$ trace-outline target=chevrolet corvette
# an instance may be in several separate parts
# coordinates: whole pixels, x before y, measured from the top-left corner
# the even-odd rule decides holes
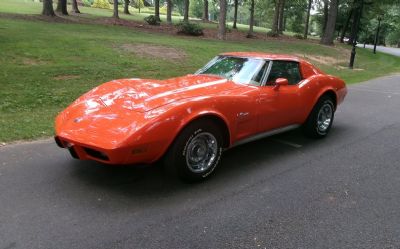
[[[331,75],[326,74],[304,59],[292,56],[251,52],[232,52],[218,55],[194,74],[163,80],[133,78],[114,80],[96,87],[80,97],[58,115],[55,122],[55,140],[58,146],[68,149],[72,157],[84,160],[94,160],[111,165],[134,164],[150,164],[162,159],[168,171],[184,180],[197,181],[207,178],[219,164],[222,153],[225,149],[271,135],[301,127],[305,134],[314,138],[323,138],[329,133],[337,106],[343,102],[347,92],[344,81]]]

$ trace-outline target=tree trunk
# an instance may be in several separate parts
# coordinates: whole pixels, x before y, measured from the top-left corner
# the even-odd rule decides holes
[[[234,14],[233,27],[231,28],[236,29],[237,29],[237,20],[238,4],[238,0],[234,0]]]
[[[43,0],[43,4],[42,15],[47,16],[55,16],[54,10],[53,8],[53,4],[52,0]]]
[[[75,13],[80,13],[79,9],[78,8],[77,0],[72,0],[72,11]]]
[[[255,0],[251,0],[250,14],[249,31],[248,30],[247,38],[250,38],[254,36],[253,32],[254,20],[254,10]]]
[[[167,22],[168,24],[172,24],[172,9],[173,7],[172,0],[167,0]]]
[[[360,3],[356,0],[354,1],[354,5],[357,7],[353,9],[352,22],[351,29],[351,33],[349,39],[348,44],[353,44],[354,39],[355,39],[357,28],[357,23],[359,18],[360,12]]]
[[[63,15],[68,15],[67,6],[67,0],[58,0],[58,5],[57,3],[56,11],[61,13]]]
[[[61,12],[62,8],[62,0],[58,0],[57,3],[57,5],[55,11],[57,12]]]
[[[126,14],[130,15],[129,7],[130,1],[131,0],[124,0],[124,14]]]
[[[118,0],[114,0],[113,3],[113,18],[118,19],[119,19],[118,8]]]
[[[189,21],[189,0],[184,0],[184,18],[183,20],[187,22]]]
[[[309,0],[308,5],[306,19],[305,27],[304,32],[304,39],[307,39],[309,28],[310,13],[312,5],[313,0]]]
[[[326,25],[325,31],[321,39],[320,43],[326,45],[333,45],[333,41],[335,30],[335,26],[337,17],[338,9],[338,0],[331,0],[330,3],[328,14],[328,17]]]
[[[345,23],[341,32],[340,39],[340,43],[344,43],[344,38],[348,28],[351,18],[353,14],[353,8],[351,8],[347,18],[346,19]]]
[[[160,20],[160,14],[159,9],[160,11],[160,7],[159,3],[160,5],[160,0],[156,0],[154,1],[154,5],[155,9],[154,7],[155,12],[153,13],[155,13],[155,17],[159,20]]]
[[[209,13],[208,8],[209,10],[208,5],[208,0],[204,0],[204,4],[203,15],[202,20],[205,21],[209,21]]]
[[[328,14],[329,10],[329,0],[324,0],[324,17],[323,22],[322,33],[325,33],[325,31],[327,23],[329,12]]]
[[[280,8],[280,4],[281,0],[276,0],[274,14],[272,26],[271,31],[272,33],[277,34],[278,32],[279,15]]]
[[[226,38],[226,7],[227,3],[226,0],[219,0],[220,9],[218,27],[218,39],[223,40],[227,39]]]
[[[285,30],[284,25],[285,27],[284,22],[284,10],[285,0],[280,0],[281,3],[280,4],[279,14],[278,25],[278,32],[279,34],[283,34],[284,28]]]

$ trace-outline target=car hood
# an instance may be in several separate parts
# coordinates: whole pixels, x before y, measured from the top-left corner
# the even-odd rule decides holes
[[[156,108],[182,99],[200,96],[222,94],[242,86],[222,78],[216,76],[202,75],[189,75],[183,77],[173,78],[165,80],[133,79],[124,79],[111,81],[103,84],[93,89],[79,98],[61,113],[57,116],[55,128],[58,135],[88,144],[100,146],[104,148],[111,148],[116,146],[143,126],[149,120],[145,113]]]
[[[165,80],[141,79],[126,79],[114,80],[103,84],[95,88],[77,100],[75,104],[85,104],[86,107],[90,108],[90,103],[94,104],[100,104],[106,107],[119,108],[141,112],[145,112],[153,109],[182,99],[200,96],[219,94],[242,86],[217,76],[203,75],[188,75],[181,77],[173,78]]]

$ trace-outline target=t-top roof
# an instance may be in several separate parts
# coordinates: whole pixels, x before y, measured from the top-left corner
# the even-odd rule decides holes
[[[272,54],[260,52],[227,52],[225,53],[220,54],[223,55],[228,56],[247,57],[260,58],[264,59],[277,60],[282,60],[297,61],[301,61],[301,59],[299,57],[290,55],[282,54]]]

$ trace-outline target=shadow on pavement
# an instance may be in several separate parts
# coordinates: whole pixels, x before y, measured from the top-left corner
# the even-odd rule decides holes
[[[214,192],[220,188],[224,188],[228,185],[234,185],[239,181],[246,182],[246,176],[251,176],[254,171],[264,172],[268,178],[268,169],[272,167],[279,167],[280,159],[298,154],[299,149],[304,154],[316,147],[328,142],[333,142],[339,137],[345,135],[346,128],[335,126],[328,138],[318,140],[305,138],[300,130],[296,130],[256,141],[236,147],[224,152],[221,162],[213,176],[204,182],[196,184],[188,184],[172,178],[163,171],[162,163],[158,163],[145,166],[111,166],[91,161],[80,161],[71,159],[68,163],[72,175],[79,184],[89,184],[93,187],[106,191],[133,197],[159,198],[189,191],[213,189]],[[282,140],[297,144],[302,148],[297,148],[281,142]]]

